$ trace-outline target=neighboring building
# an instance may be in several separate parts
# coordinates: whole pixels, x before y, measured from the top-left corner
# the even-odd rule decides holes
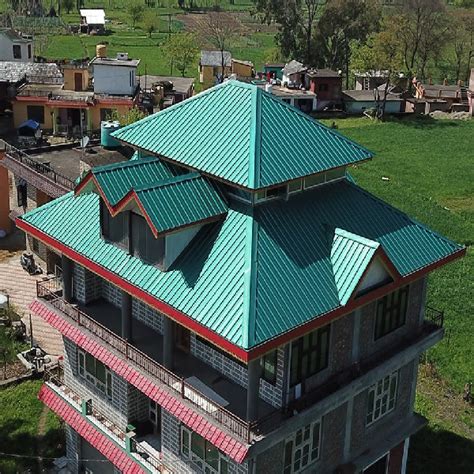
[[[139,85],[142,92],[150,95],[152,102],[152,112],[156,112],[163,109],[180,102],[193,96],[194,90],[194,78],[166,76],[143,75],[138,77]]]
[[[199,65],[199,71],[200,83],[211,84],[215,84],[222,75],[226,77],[231,74],[232,61],[231,53],[227,51],[222,52],[218,51],[210,51],[202,50]],[[224,56],[224,71],[222,71],[222,56]]]
[[[138,83],[136,77],[136,70],[140,60],[129,59],[120,53],[117,58],[95,58],[90,64],[74,63],[63,65],[64,77],[63,85],[48,85],[29,82],[18,88],[13,104],[14,127],[17,127],[26,120],[31,119],[41,124],[42,129],[55,135],[65,135],[78,137],[91,132],[100,130],[101,122],[107,119],[114,110],[120,114],[124,114],[138,103]]]
[[[268,63],[264,65],[264,73],[265,77],[267,80],[276,79],[282,80],[283,76],[283,69],[286,65],[283,63]]]
[[[30,82],[38,84],[46,84],[53,85],[62,84],[63,77],[59,68],[55,63],[35,63],[4,61],[0,61],[0,110],[7,108],[12,108],[12,102],[19,88],[24,84]]]
[[[381,103],[383,99],[383,91],[379,90],[375,91],[371,90],[345,90],[342,94],[342,99],[346,113],[351,114],[362,114],[369,109],[375,109],[377,106],[376,94],[379,98],[379,103]],[[396,94],[388,93],[386,101],[385,113],[390,114],[397,114],[405,111],[405,101],[400,95]]]
[[[267,91],[272,93],[288,104],[295,107],[305,113],[310,113],[318,110],[318,97],[313,91],[302,88],[297,88],[291,89],[283,86],[273,85],[266,85],[265,87]]]
[[[102,9],[80,9],[79,12],[81,17],[80,24],[80,29],[82,33],[92,34],[101,34],[105,33],[105,11]]]
[[[340,472],[351,473],[405,473],[410,436],[426,424],[425,418],[413,412],[419,356],[443,338],[442,314],[425,306],[428,273],[465,254],[465,250],[355,185],[346,175],[346,166],[372,158],[370,152],[287,105],[255,85],[228,81],[172,108],[119,130],[113,136],[139,150],[139,157],[129,163],[93,168],[70,193],[17,219],[17,226],[26,232],[40,255],[46,248],[61,255],[62,281],[53,279],[38,283],[38,297],[29,308],[64,335],[64,380],[49,379],[41,388],[39,398],[65,421],[68,468],[74,472],[260,473]]]
[[[249,61],[240,60],[232,58],[231,61],[231,74],[235,74],[239,78],[246,79],[255,77],[255,71],[253,62]]]
[[[293,88],[305,87],[306,83],[306,78],[305,73],[307,72],[308,68],[301,63],[295,60],[292,60],[283,67],[282,73],[282,77],[281,81],[284,86],[289,86]]]
[[[342,102],[342,77],[339,72],[328,69],[309,69],[306,74],[306,80],[310,91],[316,93],[317,97],[317,110],[321,111],[328,108],[333,108],[340,107]]]
[[[444,84],[440,85],[426,84],[419,82],[415,83],[415,98],[426,100],[428,104],[432,104],[429,111],[439,110],[446,111],[456,111],[469,110],[469,105],[467,92],[467,88],[459,84],[457,85],[448,85],[446,80]]]
[[[388,75],[389,75],[387,71],[373,70],[372,71],[360,72],[358,71],[354,72],[355,80],[355,90],[372,91],[378,88],[387,82]]]
[[[0,61],[30,62],[31,64],[34,60],[34,42],[32,36],[24,35],[12,29],[0,28]]]

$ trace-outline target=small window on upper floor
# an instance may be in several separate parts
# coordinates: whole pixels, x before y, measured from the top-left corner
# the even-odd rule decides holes
[[[388,375],[369,388],[367,397],[367,407],[366,424],[369,425],[373,423],[394,409],[396,404],[398,383],[398,371],[396,371]]]
[[[152,265],[157,265],[161,267],[163,265],[165,254],[165,240],[163,237],[155,238],[149,226],[144,217],[143,217],[133,212],[131,214],[131,243],[130,248],[131,254]]]
[[[377,340],[386,335],[399,328],[405,324],[408,305],[408,285],[385,296],[377,301],[377,310],[376,315],[374,339]]]
[[[276,383],[277,369],[277,361],[278,359],[277,354],[278,354],[277,350],[274,350],[262,356],[261,361],[262,373],[261,378],[269,383],[273,385]]]
[[[21,50],[21,46],[19,45],[13,45],[13,58],[16,59],[21,59],[22,57]]]
[[[317,421],[303,427],[298,430],[290,437],[286,439],[284,453],[283,452],[284,463],[283,474],[296,474],[303,471],[314,462],[319,459],[321,443],[321,422]]]
[[[102,236],[106,239],[124,249],[128,251],[129,239],[129,212],[122,212],[114,217],[112,217],[106,205],[101,200],[100,213]]]
[[[92,355],[81,350],[78,350],[78,371],[80,376],[84,378],[95,387],[109,398],[112,399],[112,375],[109,369],[101,362],[92,356]]]
[[[323,173],[315,175],[311,176],[310,176],[304,179],[304,188],[307,189],[321,184],[325,182],[325,178],[324,173]]]
[[[32,55],[32,48],[31,44],[28,44],[28,48],[27,46],[28,52],[28,59],[31,59]]]
[[[303,183],[301,179],[299,180],[293,181],[289,183],[288,184],[288,193],[290,194],[294,193],[299,192],[302,190],[302,185]]]
[[[259,191],[255,194],[255,198],[256,202],[258,202],[275,199],[280,198],[286,198],[288,190],[287,189],[287,185],[282,185],[284,186],[280,186],[268,189],[264,189]]]

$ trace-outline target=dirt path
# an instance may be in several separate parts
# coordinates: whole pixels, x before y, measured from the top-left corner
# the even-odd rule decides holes
[[[42,459],[43,453],[43,439],[46,433],[46,426],[47,416],[50,409],[45,405],[44,405],[41,413],[39,418],[37,431],[36,444],[36,450],[38,457],[37,461],[38,467],[38,472],[43,472],[43,468],[44,468]]]

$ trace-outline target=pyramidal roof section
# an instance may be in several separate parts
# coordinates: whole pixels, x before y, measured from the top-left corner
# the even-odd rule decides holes
[[[251,189],[264,188],[371,158],[372,153],[255,85],[234,81],[228,81],[167,109],[112,133],[114,137],[124,142],[188,167],[239,186]]]

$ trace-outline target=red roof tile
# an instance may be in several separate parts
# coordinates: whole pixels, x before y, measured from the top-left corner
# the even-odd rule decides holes
[[[105,435],[101,433],[91,424],[86,421],[82,415],[46,385],[43,385],[39,391],[38,398],[61,418],[70,426],[83,438],[93,446],[115,465],[118,469],[127,474],[141,474],[147,472],[128,456],[121,447],[117,445]]]
[[[198,430],[200,434],[224,453],[239,463],[243,462],[247,454],[249,446],[233,438],[208,421],[203,416],[189,408],[178,398],[169,393],[139,372],[125,360],[118,357],[107,348],[99,345],[86,334],[81,332],[72,324],[66,321],[41,301],[36,299],[30,306],[30,310],[41,317],[56,329],[63,323],[61,333],[83,349],[88,352],[141,391],[145,388],[150,386],[149,397],[189,427],[193,432]],[[111,363],[110,355],[114,359]],[[104,361],[109,360],[109,365]]]

